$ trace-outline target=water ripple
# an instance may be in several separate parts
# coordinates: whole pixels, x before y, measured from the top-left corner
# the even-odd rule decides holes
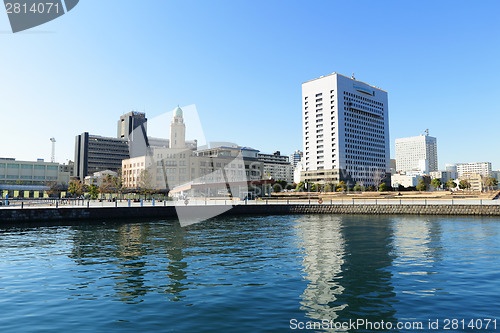
[[[0,327],[3,332],[85,331],[128,332],[147,331],[182,332],[285,332],[290,330],[290,320],[340,322],[359,319],[390,322],[409,320],[426,322],[430,319],[456,318],[463,319],[490,318],[498,320],[500,267],[500,220],[496,218],[389,217],[367,216],[300,215],[286,216],[217,218],[181,229],[177,221],[167,220],[131,223],[110,222],[91,225],[0,229]],[[347,331],[343,330],[316,329],[314,331]]]

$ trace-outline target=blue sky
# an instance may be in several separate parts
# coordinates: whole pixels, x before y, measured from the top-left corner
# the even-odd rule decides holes
[[[426,128],[438,139],[438,155],[440,168],[446,163],[491,161],[495,170],[500,168],[500,158],[497,147],[500,115],[497,99],[500,94],[500,26],[498,1],[268,1],[82,0],[71,12],[51,22],[22,33],[12,34],[5,11],[0,12],[0,111],[1,115],[0,156],[29,160],[40,158],[50,159],[50,137],[56,137],[58,162],[74,158],[74,137],[85,131],[99,135],[116,136],[116,122],[120,115],[131,110],[145,111],[150,119],[181,105],[196,104],[207,141],[231,141],[269,153],[278,150],[287,154],[302,148],[301,115],[301,83],[334,72],[350,76],[354,72],[357,79],[387,90],[389,94],[391,153],[394,157],[394,139],[422,134]]]

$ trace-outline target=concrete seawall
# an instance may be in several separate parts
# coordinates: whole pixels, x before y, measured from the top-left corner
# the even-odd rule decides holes
[[[223,214],[228,216],[247,215],[277,215],[300,214],[356,214],[379,215],[460,215],[483,216],[500,216],[500,205],[367,205],[353,205],[325,204],[321,205],[295,204],[286,205],[280,204],[271,204],[267,205],[238,205]],[[176,218],[177,214],[176,207],[172,206],[165,207],[126,207],[82,208],[78,207],[60,208],[36,208],[14,209],[0,209],[0,223],[47,221],[58,221],[63,222],[68,221],[114,219],[147,218]],[[203,210],[215,206],[179,206],[177,210],[186,210],[202,215]]]

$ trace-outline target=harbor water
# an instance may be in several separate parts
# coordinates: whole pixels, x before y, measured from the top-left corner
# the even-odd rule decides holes
[[[500,331],[500,218],[443,216],[373,216],[295,215],[288,216],[220,217],[182,228],[177,220],[129,221],[110,221],[62,226],[18,226],[0,227],[0,332],[333,332],[425,332]]]

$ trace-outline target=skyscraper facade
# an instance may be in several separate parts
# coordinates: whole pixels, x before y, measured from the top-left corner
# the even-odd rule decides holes
[[[114,138],[91,135],[87,132],[75,137],[75,156],[74,175],[83,181],[85,177],[99,171],[108,170],[116,172],[121,168],[122,160],[130,158],[128,144],[127,140],[123,139]]]
[[[351,186],[357,183],[364,186],[379,185],[382,181],[390,183],[390,158],[388,116],[388,101],[387,92],[371,85],[339,74],[335,73],[302,83],[304,169],[301,173],[301,180],[306,182],[323,183],[337,183],[343,180]]]
[[[428,135],[421,135],[419,136],[397,139],[395,141],[396,165],[396,171],[400,172],[419,171],[423,173],[427,173],[438,170],[437,145],[437,139]]]

